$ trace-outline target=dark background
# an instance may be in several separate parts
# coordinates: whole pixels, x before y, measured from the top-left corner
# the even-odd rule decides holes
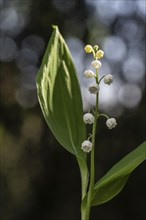
[[[61,32],[67,42],[74,60],[80,81],[85,111],[90,105],[90,97],[86,97],[85,92],[87,82],[82,77],[84,69],[89,68],[90,58],[84,52],[84,45],[89,44],[99,44],[106,54],[103,60],[103,71],[114,74],[114,84],[109,88],[103,86],[100,102],[100,110],[116,118],[118,123],[117,127],[111,131],[106,128],[104,119],[100,119],[98,124],[96,144],[96,179],[100,178],[112,165],[145,140],[146,123],[145,106],[145,43],[145,34],[146,4],[144,0],[125,1],[72,0],[0,0],[0,95],[1,119],[0,126],[1,148],[0,154],[1,190],[0,197],[1,205],[0,220],[80,220],[80,175],[77,163],[74,157],[62,148],[55,139],[45,122],[37,100],[35,80],[43,55],[52,31],[52,24],[58,25]],[[146,216],[145,210],[146,198],[146,175],[145,162],[134,171],[122,192],[110,202],[92,209],[91,220],[124,220],[135,219],[144,220]]]

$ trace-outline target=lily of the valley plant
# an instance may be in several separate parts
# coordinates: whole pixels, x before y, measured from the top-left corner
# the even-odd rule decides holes
[[[126,183],[131,172],[141,163],[146,159],[146,142],[143,143],[127,155],[111,168],[102,178],[95,182],[95,169],[94,156],[96,148],[95,143],[96,131],[98,119],[100,117],[106,117],[103,120],[108,129],[113,129],[117,124],[116,119],[108,116],[99,112],[98,105],[98,98],[100,90],[100,85],[101,79],[108,87],[113,81],[113,77],[110,73],[100,78],[98,71],[102,66],[100,59],[104,56],[104,52],[98,49],[97,45],[93,46],[89,45],[85,45],[85,53],[93,53],[93,61],[91,62],[91,66],[94,70],[85,70],[83,74],[87,78],[94,78],[94,82],[86,89],[94,96],[96,96],[96,100],[95,109],[91,108],[87,113],[83,114],[82,99],[79,85],[76,73],[69,50],[63,38],[59,32],[58,28],[54,25],[54,29],[47,48],[36,80],[38,97],[41,108],[47,124],[58,141],[62,146],[76,157],[79,167],[81,175],[81,220],[89,220],[91,207],[99,205],[109,201],[119,193]],[[91,124],[92,128],[92,132],[86,136],[86,124]],[[87,157],[90,157],[90,167],[87,166]]]

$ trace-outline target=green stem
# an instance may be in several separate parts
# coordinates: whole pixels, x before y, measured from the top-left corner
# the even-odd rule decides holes
[[[101,81],[101,80],[105,77],[105,75],[101,77],[98,83],[99,85]]]
[[[102,116],[106,118],[109,119],[109,117],[105,114],[98,114],[98,119],[101,115]]]
[[[95,168],[94,159],[95,143],[96,131],[97,123],[97,119],[96,121],[98,114],[98,94],[97,92],[96,99],[96,103],[95,112],[94,116],[95,118],[92,131],[92,147],[90,163],[90,182],[88,194],[87,201],[86,214],[86,218],[83,220],[89,220],[90,214],[91,204],[93,189],[94,185],[95,173]],[[96,71],[96,83],[98,83],[98,68]]]

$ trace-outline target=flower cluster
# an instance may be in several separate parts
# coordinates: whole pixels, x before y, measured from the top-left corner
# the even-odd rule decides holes
[[[93,94],[98,95],[100,88],[99,84],[103,78],[103,82],[108,85],[110,85],[113,81],[113,77],[111,74],[107,74],[102,77],[101,78],[99,81],[98,78],[98,73],[99,67],[100,69],[102,65],[99,59],[103,58],[104,54],[104,53],[101,49],[100,51],[98,45],[96,45],[93,47],[90,45],[86,45],[85,48],[84,47],[86,53],[92,53],[93,55],[94,60],[91,63],[91,67],[95,69],[95,72],[89,69],[84,71],[84,76],[87,78],[94,78],[95,80],[95,82],[89,85],[88,90],[91,94]],[[104,116],[107,118],[106,122],[106,126],[110,129],[114,128],[117,124],[116,119],[112,118],[109,118],[107,115],[103,114],[99,114],[97,110],[96,114],[92,114],[89,112],[84,114],[83,119],[84,123],[87,124],[94,124],[98,118],[100,116]],[[81,148],[84,152],[89,153],[92,149],[92,142],[88,140],[93,137],[90,134],[89,138],[82,143],[82,147]]]

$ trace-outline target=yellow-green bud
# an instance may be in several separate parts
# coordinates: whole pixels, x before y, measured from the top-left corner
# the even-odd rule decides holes
[[[95,55],[97,59],[102,58],[104,56],[104,52],[102,50],[98,50],[96,53],[96,55]]]
[[[85,48],[84,48],[86,53],[90,53],[94,50],[93,49],[91,45],[86,45]]]
[[[94,45],[93,50],[94,48],[94,50],[96,53],[99,47],[97,46],[99,45]]]

